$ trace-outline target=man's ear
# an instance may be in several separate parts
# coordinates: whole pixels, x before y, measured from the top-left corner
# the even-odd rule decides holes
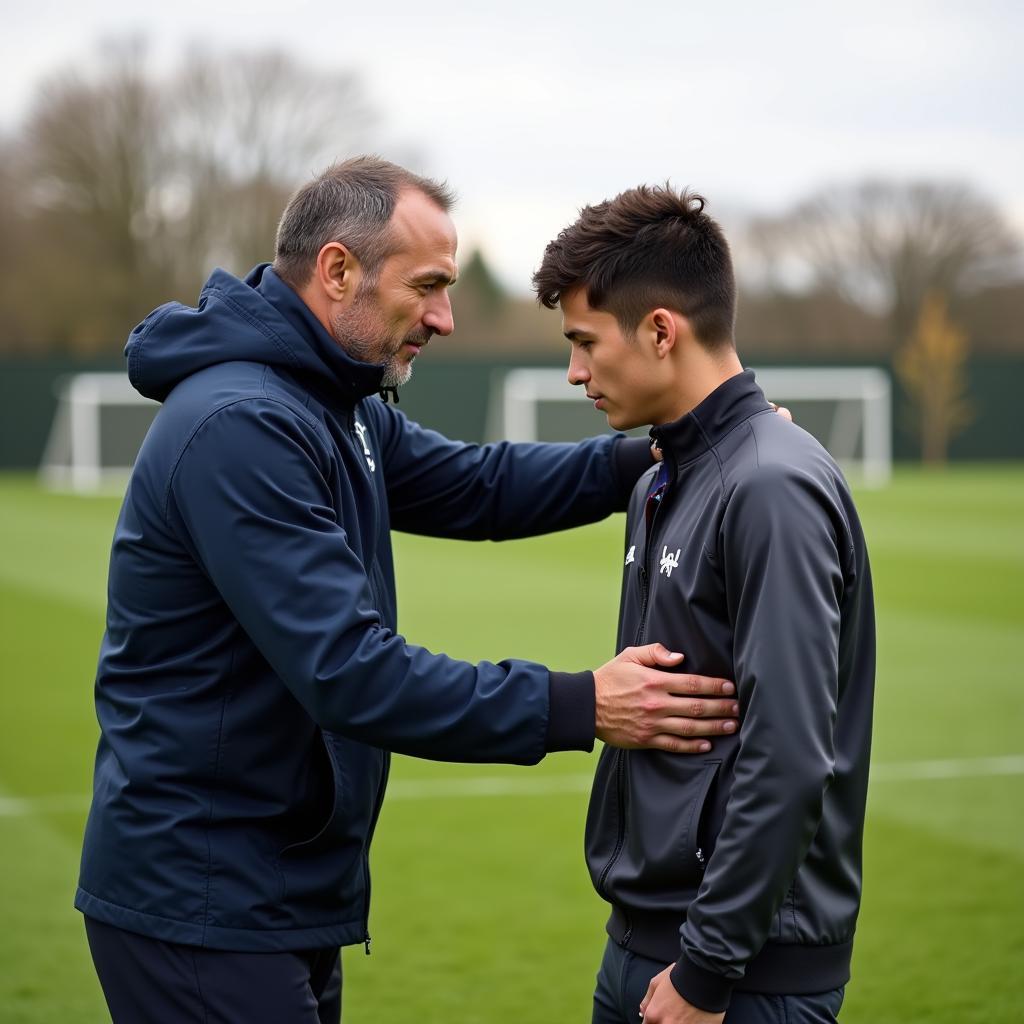
[[[315,276],[326,298],[331,302],[347,304],[354,298],[362,275],[361,266],[356,256],[342,242],[330,242],[323,246],[318,255],[315,272]]]
[[[656,356],[661,359],[666,358],[673,350],[679,341],[681,316],[666,309],[660,307],[651,311],[643,320],[640,327],[653,346]]]

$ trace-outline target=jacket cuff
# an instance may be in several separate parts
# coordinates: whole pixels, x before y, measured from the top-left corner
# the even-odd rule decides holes
[[[617,510],[622,511],[626,509],[634,487],[640,475],[654,464],[649,437],[639,438],[620,437],[615,440],[612,450],[613,464],[615,469],[618,494]]]
[[[718,1013],[726,1011],[729,1005],[733,988],[733,981],[697,966],[684,953],[674,966],[670,974],[670,979],[677,992],[688,1002],[695,1007],[707,1013]]]
[[[594,745],[596,721],[596,705],[595,682],[592,671],[577,673],[549,672],[549,712],[545,748],[546,752],[573,750],[591,751]]]

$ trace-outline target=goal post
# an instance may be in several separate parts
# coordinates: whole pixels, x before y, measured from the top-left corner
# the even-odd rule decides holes
[[[879,367],[772,367],[755,370],[756,380],[770,400],[790,408],[797,423],[816,436],[853,480],[866,486],[883,486],[892,476],[892,388],[889,374]],[[487,431],[490,439],[505,438],[516,441],[574,440],[600,432],[605,423],[582,398],[582,389],[569,384],[564,370],[546,367],[524,367],[505,372],[493,383]]]
[[[889,374],[879,367],[796,367],[755,370],[757,381],[770,400],[791,408],[798,423],[806,426],[851,476],[866,486],[882,486],[890,481],[892,470],[892,386]],[[801,410],[805,408],[815,422],[802,423]],[[814,405],[826,407],[824,417],[818,414]],[[827,407],[830,403],[834,411],[829,416]]]
[[[48,487],[83,493],[91,493],[122,486],[128,477],[140,446],[159,405],[136,392],[125,374],[112,372],[83,372],[66,377],[57,382],[57,406],[40,466],[40,477]]]

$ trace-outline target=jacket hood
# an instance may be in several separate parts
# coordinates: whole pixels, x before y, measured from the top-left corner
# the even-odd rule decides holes
[[[356,361],[347,355],[313,315],[296,293],[278,277],[269,264],[260,264],[242,280],[221,269],[216,269],[203,287],[196,308],[174,301],[158,307],[132,331],[125,348],[130,382],[144,396],[161,402],[180,381],[205,368],[225,362],[247,361],[282,367],[307,377],[319,378],[331,391],[354,402],[380,389],[384,366]]]

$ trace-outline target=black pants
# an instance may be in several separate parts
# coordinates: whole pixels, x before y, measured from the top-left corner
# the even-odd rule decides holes
[[[341,962],[338,948],[296,952],[250,953],[213,950],[166,942],[127,932],[86,917],[85,924],[90,950],[114,1024],[324,1024],[341,1024]]]
[[[665,969],[667,963],[651,960],[621,948],[609,938],[597,978],[592,1024],[639,1024],[639,1004],[645,995],[651,979]],[[844,997],[844,988],[812,995],[780,995],[734,992],[723,1024],[835,1024]]]

